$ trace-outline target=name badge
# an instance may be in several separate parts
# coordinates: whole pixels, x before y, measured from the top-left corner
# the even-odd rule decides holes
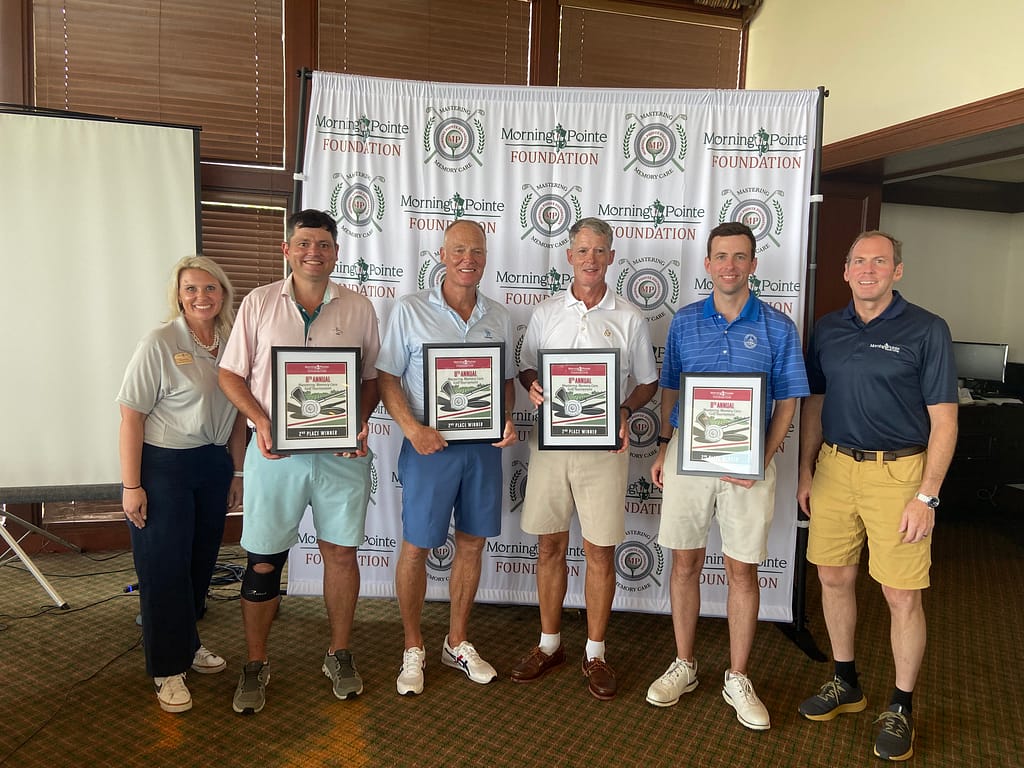
[[[194,363],[193,355],[188,352],[179,352],[174,355],[174,361],[177,366],[180,366]]]

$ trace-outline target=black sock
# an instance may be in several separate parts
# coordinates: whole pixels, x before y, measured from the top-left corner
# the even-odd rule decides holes
[[[908,715],[912,712],[912,702],[913,692],[904,691],[894,686],[890,704],[897,704],[901,706]]]
[[[853,688],[859,688],[858,675],[856,669],[855,660],[849,661],[835,661],[835,675],[839,677]]]

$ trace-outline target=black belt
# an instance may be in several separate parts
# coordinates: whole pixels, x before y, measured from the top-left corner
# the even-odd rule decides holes
[[[831,444],[826,442],[829,447],[834,448],[837,452],[852,457],[856,462],[869,461],[876,461],[880,456],[883,462],[890,461],[919,454],[926,451],[926,446],[913,446],[893,451],[886,451],[880,452],[868,451]]]

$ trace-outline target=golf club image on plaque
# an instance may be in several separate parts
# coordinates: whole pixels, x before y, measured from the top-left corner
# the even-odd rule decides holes
[[[282,454],[313,451],[328,452],[347,452],[359,448],[357,437],[361,427],[359,401],[361,377],[360,352],[358,348],[338,348],[272,347],[272,452]]]
[[[540,424],[537,446],[541,449],[573,449],[615,450],[620,447],[619,376],[619,349],[558,349],[538,350],[538,362],[540,382],[545,394],[545,402],[539,412]]]
[[[438,430],[448,442],[498,442],[503,438],[505,405],[504,343],[490,344],[423,344],[424,395],[424,423]]]
[[[765,421],[764,398],[765,374],[683,373],[680,378],[680,429],[678,455],[678,474],[721,476],[760,480],[764,479],[764,453]]]

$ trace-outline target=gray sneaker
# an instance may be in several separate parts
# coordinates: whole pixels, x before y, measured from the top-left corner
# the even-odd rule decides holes
[[[245,714],[252,714],[260,712],[265,706],[265,690],[270,678],[269,662],[252,661],[245,664],[238,683],[233,701],[233,709],[236,713]]]
[[[362,680],[354,665],[352,654],[349,650],[338,650],[333,653],[326,654],[322,668],[323,673],[332,680],[334,695],[339,699],[345,700],[361,694],[363,690]]]
[[[866,708],[867,701],[861,689],[850,685],[840,677],[834,675],[833,679],[824,684],[818,693],[802,702],[799,707],[799,711],[805,718],[816,721],[829,721],[841,714],[860,712]]]

